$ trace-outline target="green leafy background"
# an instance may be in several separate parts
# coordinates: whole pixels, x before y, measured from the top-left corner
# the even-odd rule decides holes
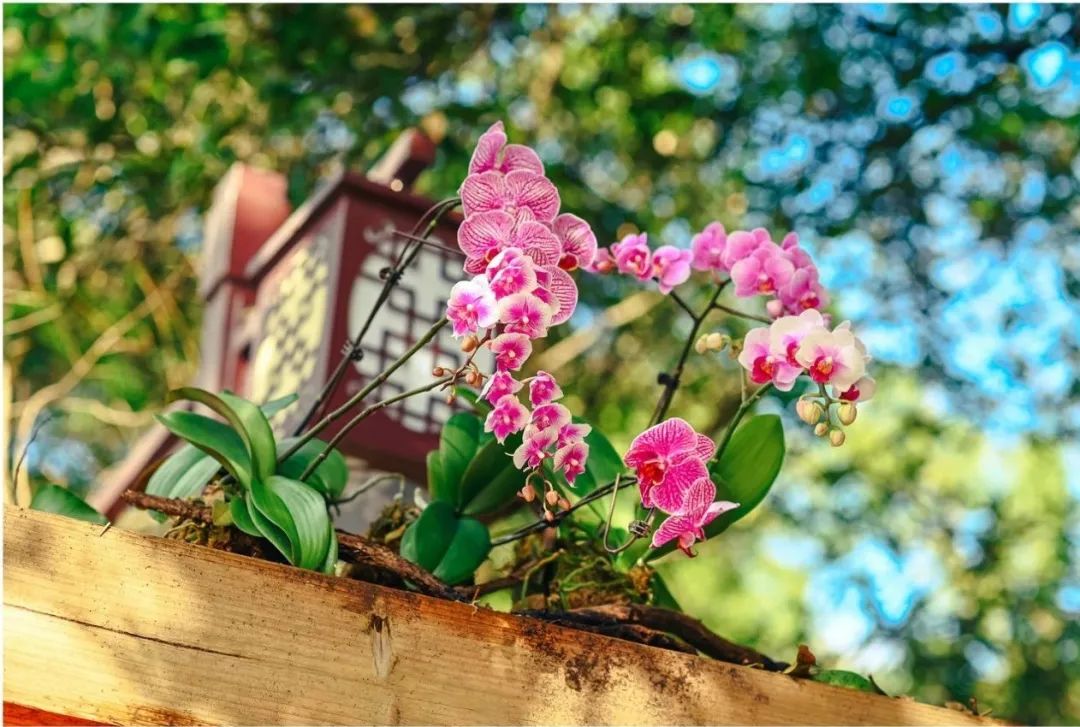
[[[838,298],[833,309],[867,336],[882,386],[839,450],[828,448],[798,425],[785,399],[766,398],[759,412],[782,414],[788,451],[779,479],[763,505],[703,547],[699,559],[661,566],[680,603],[722,634],[780,656],[807,642],[823,663],[873,676],[886,691],[938,702],[969,697],[1023,723],[1080,721],[1080,599],[1076,373],[1080,238],[1075,8],[1064,6],[440,6],[6,5],[4,12],[4,124],[5,408],[12,463],[40,424],[25,461],[22,502],[51,482],[83,494],[152,422],[168,391],[190,382],[198,360],[199,311],[194,272],[210,190],[237,159],[287,173],[293,200],[302,200],[330,170],[369,166],[402,128],[418,123],[439,142],[436,164],[417,181],[420,191],[439,198],[457,189],[478,131],[503,118],[514,140],[537,145],[568,209],[589,219],[605,243],[634,228],[678,244],[707,222],[799,230]],[[646,423],[658,391],[654,380],[689,327],[681,312],[631,283],[606,278],[583,283],[581,311],[534,360],[564,381],[571,410],[586,414],[621,450]],[[738,387],[730,362],[693,356],[673,409],[703,431],[717,434],[737,405]],[[608,304],[627,298],[614,326],[601,317]]]

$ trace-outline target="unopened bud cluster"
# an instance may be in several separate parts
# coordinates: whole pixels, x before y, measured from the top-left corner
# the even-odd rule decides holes
[[[824,394],[820,398],[811,396],[800,398],[796,404],[796,413],[801,420],[813,427],[814,434],[819,437],[827,437],[831,445],[835,447],[843,446],[846,436],[842,428],[851,425],[857,418],[857,405],[853,402],[833,399]]]

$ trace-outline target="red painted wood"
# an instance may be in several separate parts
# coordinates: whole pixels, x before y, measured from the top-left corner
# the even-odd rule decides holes
[[[93,726],[107,724],[41,710],[5,701],[3,705],[3,721],[5,725],[38,726],[67,725]]]

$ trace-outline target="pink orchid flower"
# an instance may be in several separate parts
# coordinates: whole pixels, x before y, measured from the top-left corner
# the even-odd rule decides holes
[[[550,430],[527,431],[522,444],[513,453],[512,460],[516,468],[520,470],[537,468],[541,466],[544,459],[551,454],[547,451],[557,441],[557,430]]]
[[[748,257],[762,245],[762,240],[760,235],[750,231],[736,231],[728,234],[722,257],[722,263],[725,270],[731,270],[735,264]]]
[[[553,222],[552,229],[561,244],[561,256],[558,262],[559,267],[567,271],[571,271],[579,267],[588,267],[593,261],[597,252],[597,239],[590,226],[581,218],[569,213],[565,213],[558,216]]]
[[[773,322],[769,329],[770,333],[770,344],[772,351],[782,352],[790,366],[802,368],[796,358],[796,353],[806,335],[815,330],[825,329],[825,321],[821,313],[816,310],[809,309],[796,316],[785,316]]]
[[[563,397],[563,392],[555,379],[550,373],[543,371],[538,371],[530,383],[529,388],[529,397],[530,401],[533,406],[538,406],[550,403]]]
[[[791,261],[795,270],[806,269],[817,269],[808,253],[799,246],[799,239],[796,233],[792,232],[787,234],[782,241],[780,246],[784,255]]]
[[[659,290],[665,295],[670,293],[672,289],[688,280],[691,274],[692,251],[668,245],[657,248],[652,257],[652,275],[659,280]]]
[[[617,264],[613,254],[608,248],[598,248],[592,264],[581,266],[588,272],[599,274],[606,274],[612,272],[617,268]]]
[[[488,265],[486,273],[492,291],[497,301],[514,294],[532,292],[538,285],[535,263],[518,248],[510,247],[497,254]]]
[[[855,402],[871,400],[876,390],[876,382],[872,377],[864,375],[857,380],[852,386],[847,389],[839,392],[836,387],[833,387],[833,394],[842,401]]]
[[[864,375],[866,362],[865,349],[852,333],[846,324],[842,324],[831,332],[826,329],[816,330],[810,333],[803,339],[796,356],[798,363],[805,368],[813,381],[822,384],[828,384],[844,392]]]
[[[612,245],[611,249],[618,269],[621,273],[635,276],[640,280],[648,280],[652,274],[651,254],[647,241],[647,232],[636,235],[628,235],[619,242]]]
[[[574,441],[580,440],[584,441],[585,437],[591,432],[591,426],[587,424],[571,422],[565,425],[559,430],[558,435],[557,446],[561,448]]]
[[[485,431],[492,432],[501,444],[508,436],[525,428],[528,421],[528,410],[518,400],[514,395],[506,395],[497,401],[485,421]]]
[[[727,501],[714,501],[716,494],[715,486],[707,477],[696,481],[686,490],[679,514],[673,515],[663,522],[654,534],[651,547],[658,548],[677,538],[679,548],[689,557],[697,555],[690,549],[696,541],[706,539],[704,528],[721,514],[739,507],[738,503]]]
[[[504,330],[509,333],[520,333],[531,339],[546,337],[548,327],[551,322],[551,310],[542,300],[532,294],[518,293],[507,297],[498,302],[499,310],[499,321],[504,324]]]
[[[518,333],[504,333],[491,340],[490,349],[496,358],[496,367],[498,371],[514,371],[519,370],[532,353],[532,345],[528,336]]]
[[[552,429],[557,434],[563,427],[571,422],[572,416],[570,411],[563,405],[556,403],[549,403],[536,407],[533,411],[528,424],[530,431],[538,431]]]
[[[549,325],[559,325],[569,319],[575,310],[578,302],[578,288],[570,274],[558,266],[550,265],[537,270],[539,289],[533,293],[552,308],[552,317]]]
[[[691,243],[692,258],[691,265],[693,269],[701,271],[714,271],[718,272],[727,270],[723,262],[727,240],[727,236],[723,225],[717,221],[706,226],[704,230],[693,237]]]
[[[705,464],[715,453],[715,445],[710,438],[697,433],[687,422],[679,418],[671,418],[639,434],[633,441],[624,459],[625,464],[635,470],[642,502],[645,507],[656,507],[665,512],[674,513],[681,507],[685,490],[695,481],[709,475]]]
[[[749,373],[750,380],[758,384],[772,383],[779,391],[790,391],[802,370],[801,365],[794,365],[788,362],[786,352],[773,344],[770,328],[763,327],[754,329],[747,333],[738,361]]]
[[[469,174],[477,174],[489,171],[507,173],[518,170],[525,170],[542,175],[544,171],[543,165],[537,153],[527,146],[515,144],[508,144],[502,121],[497,121],[480,137],[469,164]]]
[[[584,472],[589,452],[589,447],[584,441],[576,440],[558,448],[555,452],[553,459],[553,465],[556,471],[562,471],[568,483],[572,486],[577,477]]]
[[[490,403],[494,404],[507,395],[514,395],[524,387],[523,383],[514,379],[508,371],[502,370],[491,376],[481,394],[481,398]]]
[[[479,329],[492,327],[498,320],[498,309],[494,294],[483,277],[478,277],[471,280],[458,282],[452,287],[447,308],[447,318],[452,322],[453,336],[458,337],[477,332]]]
[[[731,269],[731,278],[735,285],[735,294],[740,297],[745,297],[774,293],[789,282],[794,272],[793,264],[782,255],[779,248],[769,242],[761,245],[748,256],[735,263]]]
[[[474,274],[483,273],[488,265],[500,251],[510,248],[519,248],[538,265],[552,265],[559,260],[561,247],[559,241],[549,228],[524,210],[517,218],[502,210],[493,210],[470,215],[461,224],[458,231],[458,245],[467,257],[464,267],[467,272]]]
[[[812,309],[817,310],[828,305],[829,298],[824,288],[819,281],[816,266],[796,268],[788,283],[779,290],[778,298],[786,312],[795,313]]]
[[[545,177],[529,170],[521,169],[504,174],[494,171],[468,175],[460,190],[463,210],[467,217],[477,213],[501,209],[517,219],[520,212],[528,211],[539,221],[550,224],[556,217],[560,204],[559,194],[555,186]]]

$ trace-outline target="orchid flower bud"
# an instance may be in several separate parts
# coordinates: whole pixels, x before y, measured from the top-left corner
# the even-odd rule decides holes
[[[816,436],[823,437],[829,434],[830,428],[828,424],[824,422],[819,422],[815,427],[813,431]]]
[[[554,506],[558,503],[559,497],[558,493],[554,489],[548,490],[545,496],[545,499],[548,505]]]
[[[834,447],[839,447],[843,445],[846,438],[844,432],[838,428],[830,432],[829,435],[830,444]]]
[[[470,334],[463,339],[460,346],[461,352],[469,353],[475,350],[479,344],[478,338],[474,335]]]
[[[432,376],[437,377],[442,377],[448,373],[447,369],[441,366],[435,366],[432,371]]]
[[[839,406],[837,417],[845,425],[850,425],[856,420],[857,414],[857,406],[852,402],[844,402]]]
[[[708,349],[708,335],[702,335],[696,340],[694,347],[695,352],[699,354],[705,354]]]
[[[535,500],[537,494],[532,484],[525,484],[518,494],[526,502],[531,502]]]
[[[810,425],[816,424],[820,421],[822,412],[819,404],[808,399],[799,399],[796,404],[796,412],[800,419]]]
[[[708,349],[717,351],[722,350],[730,339],[729,337],[717,332],[706,335],[706,344]]]

